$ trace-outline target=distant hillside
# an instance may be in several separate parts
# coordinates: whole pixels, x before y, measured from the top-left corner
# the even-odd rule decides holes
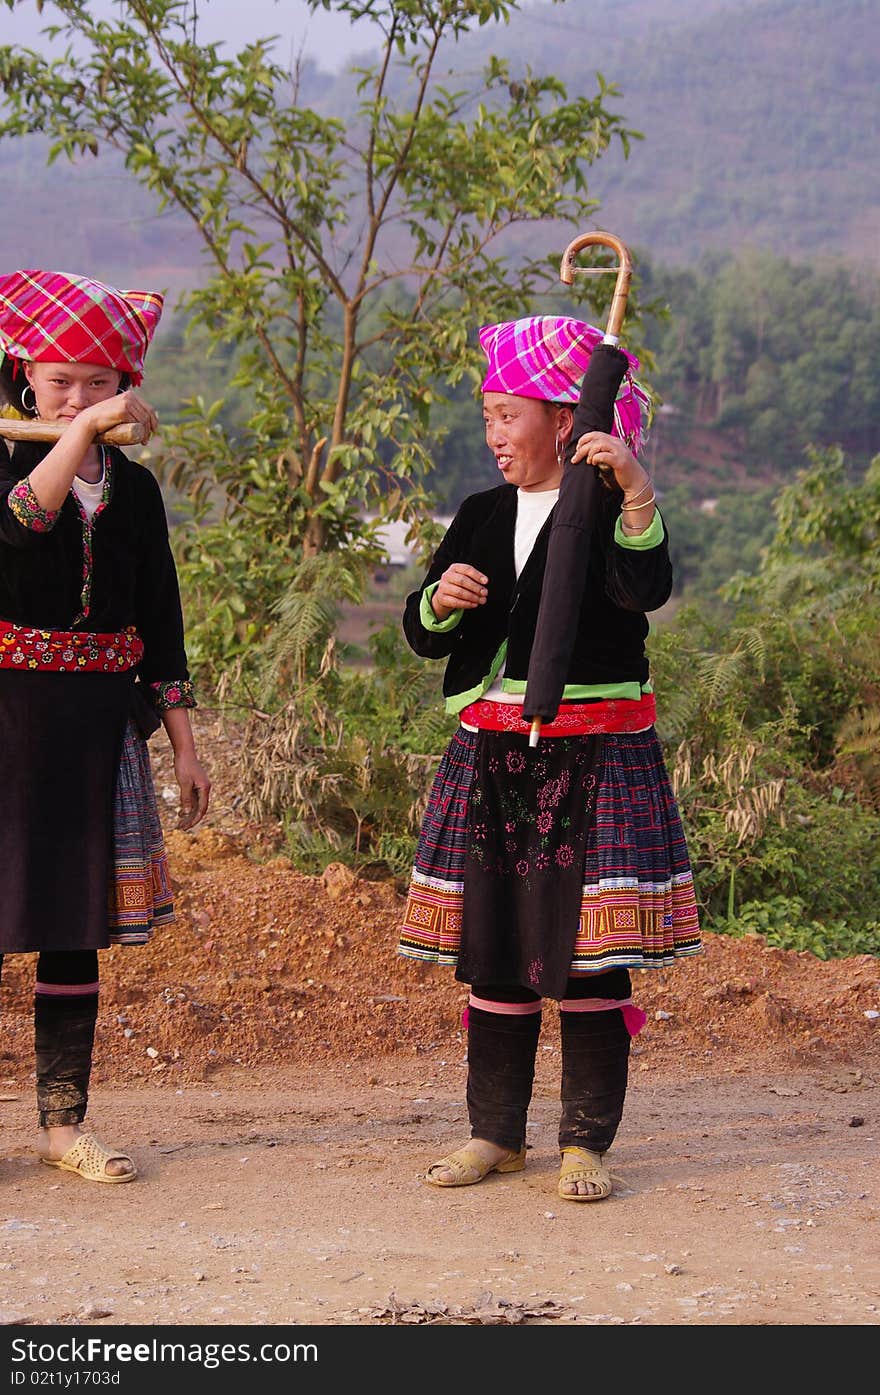
[[[880,4],[872,0],[700,0],[574,0],[563,6],[544,5],[520,17],[494,49],[527,58],[536,70],[554,70],[572,91],[589,90],[596,69],[622,89],[618,110],[645,136],[626,161],[615,149],[596,165],[590,189],[602,202],[600,221],[659,261],[679,264],[706,250],[738,251],[744,243],[800,258],[835,254],[880,267],[880,198],[876,173],[880,128],[877,77],[880,66]]]
[[[490,26],[449,51],[450,67],[476,84],[487,52],[507,53],[514,67],[556,72],[572,91],[593,91],[596,69],[623,90],[617,110],[647,137],[635,145],[629,162],[614,150],[594,168],[590,186],[603,205],[596,222],[613,228],[656,261],[680,264],[704,252],[758,244],[798,258],[832,254],[880,267],[880,223],[876,155],[880,139],[876,85],[880,39],[878,0],[722,0],[576,0],[564,4],[530,5],[505,28]],[[88,270],[123,282],[148,281],[177,291],[201,274],[197,242],[179,217],[158,214],[152,200],[110,158],[86,159],[73,169],[61,161],[47,171],[40,139],[0,143],[0,171],[6,215],[0,223],[0,266],[43,262]],[[343,114],[355,100],[350,77],[328,77],[310,66],[305,78],[305,100]]]
[[[0,178],[3,190],[3,207],[7,215],[0,222],[0,268],[51,266],[88,275],[133,288],[161,287],[176,295],[199,274],[199,243],[181,216],[158,212],[153,195],[141,188],[114,157],[85,157],[73,165],[62,159],[47,169],[45,163],[47,143],[37,136],[0,143]]]

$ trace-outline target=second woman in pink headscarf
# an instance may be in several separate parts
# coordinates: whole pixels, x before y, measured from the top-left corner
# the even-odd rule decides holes
[[[559,1003],[562,1051],[559,1196],[572,1201],[601,1201],[613,1189],[606,1159],[621,1120],[626,1092],[630,1038],[645,1021],[632,999],[631,970],[662,967],[700,950],[698,918],[685,839],[654,727],[654,700],[645,648],[647,613],[665,604],[673,585],[667,538],[650,477],[638,460],[643,394],[632,376],[638,362],[631,358],[615,408],[613,433],[591,432],[579,439],[571,468],[598,467],[604,479],[588,554],[585,581],[560,712],[532,751],[522,708],[554,511],[581,381],[601,332],[576,319],[543,316],[483,327],[479,338],[488,361],[482,392],[486,441],[501,474],[498,486],[464,500],[419,587],[407,600],[403,628],[413,650],[428,659],[445,659],[444,700],[460,722],[435,776],[420,837],[400,942],[405,957],[455,966],[456,978],[469,985],[467,1100],[472,1139],[427,1169],[425,1180],[441,1188],[467,1185],[525,1167],[527,1121],[544,997]]]

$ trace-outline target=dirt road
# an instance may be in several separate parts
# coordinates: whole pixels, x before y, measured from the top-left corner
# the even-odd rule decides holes
[[[529,1164],[524,1174],[489,1179],[475,1188],[439,1191],[419,1180],[424,1164],[464,1135],[463,1064],[394,1058],[335,1067],[328,1073],[238,1068],[202,1085],[102,1087],[94,1092],[92,1114],[104,1137],[129,1141],[141,1171],[137,1183],[119,1188],[92,1186],[39,1165],[23,1142],[31,1126],[30,1098],[2,1104],[0,1316],[6,1324],[331,1324],[469,1320],[586,1324],[877,1324],[880,1307],[880,1255],[873,1244],[880,1200],[876,1162],[880,1089],[850,1066],[783,1074],[635,1080],[614,1154],[615,1195],[600,1205],[574,1205],[555,1195],[556,1082],[548,1052],[533,1107]]]

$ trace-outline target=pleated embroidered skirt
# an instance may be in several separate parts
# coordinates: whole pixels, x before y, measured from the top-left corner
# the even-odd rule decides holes
[[[698,914],[684,832],[655,730],[547,738],[532,752],[524,735],[458,728],[440,762],[423,821],[398,948],[403,957],[453,965],[461,982],[520,984],[548,997],[562,998],[569,975],[597,973],[613,967],[644,968],[665,966],[701,950]]]

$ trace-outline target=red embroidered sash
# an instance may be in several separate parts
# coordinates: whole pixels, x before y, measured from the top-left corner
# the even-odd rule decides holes
[[[144,645],[134,626],[122,632],[83,632],[39,629],[17,625],[0,619],[0,668],[60,672],[124,672],[136,666],[144,655]]]
[[[574,702],[561,704],[554,722],[542,724],[541,737],[584,735],[608,732],[636,732],[650,727],[656,719],[656,706],[654,693],[646,693],[638,700],[613,699],[595,702]],[[485,730],[509,732],[529,736],[530,724],[522,718],[522,706],[488,701],[481,699],[464,708],[459,715],[462,723]]]

